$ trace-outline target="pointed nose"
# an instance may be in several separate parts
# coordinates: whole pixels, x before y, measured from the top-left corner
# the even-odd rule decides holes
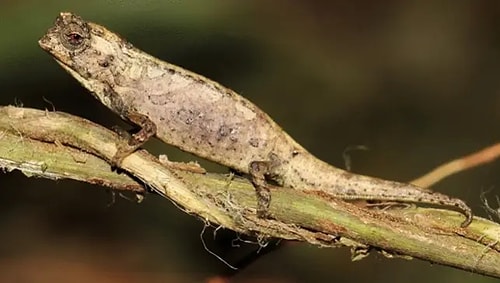
[[[47,51],[49,51],[53,50],[56,45],[58,44],[57,31],[55,27],[52,27],[47,30],[47,32],[39,39],[38,43],[41,48]]]
[[[47,51],[50,51],[50,39],[46,36],[48,35],[45,35],[39,39],[38,43],[41,48]]]

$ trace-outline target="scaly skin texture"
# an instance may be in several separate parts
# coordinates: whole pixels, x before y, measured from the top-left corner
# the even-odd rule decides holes
[[[264,176],[284,186],[304,190],[312,190],[328,196],[346,199],[357,199],[422,203],[451,206],[459,209],[467,216],[461,227],[467,226],[472,220],[472,211],[463,201],[407,184],[354,174],[334,167],[316,158],[296,142],[265,113],[253,104],[233,91],[204,77],[155,58],[137,49],[118,35],[99,25],[82,20],[79,16],[69,13],[61,13],[55,24],[39,41],[40,46],[54,57],[58,63],[93,93],[96,98],[124,119],[138,125],[142,128],[117,154],[117,162],[139,146],[153,134],[163,142],[234,169],[255,176],[253,180],[257,188],[265,186]],[[266,194],[260,191],[264,207]]]

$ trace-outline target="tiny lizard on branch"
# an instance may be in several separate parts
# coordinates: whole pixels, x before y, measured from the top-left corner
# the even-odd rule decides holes
[[[141,51],[121,37],[102,26],[84,20],[75,14],[64,12],[56,20],[55,24],[39,41],[40,46],[54,57],[58,63],[92,93],[102,103],[126,120],[142,128],[123,146],[119,149],[113,160],[116,164],[154,135],[165,143],[173,145],[183,150],[251,175],[259,200],[259,215],[265,216],[270,199],[265,180],[272,180],[283,186],[318,193],[325,196],[350,200],[356,199],[424,203],[457,207],[467,218],[460,226],[465,227],[472,222],[472,211],[462,200],[422,189],[414,185],[385,180],[351,173],[332,166],[316,158],[294,140],[265,113],[252,103],[233,91],[207,78],[153,57]]]

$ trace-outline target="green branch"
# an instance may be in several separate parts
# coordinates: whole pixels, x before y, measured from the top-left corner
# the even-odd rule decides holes
[[[114,155],[119,137],[114,133],[100,126],[83,119],[63,113],[10,107],[0,107],[0,167],[8,170],[20,170],[27,175],[53,179],[68,178],[105,186],[115,189],[142,192],[144,183],[173,202],[185,211],[217,225],[243,233],[263,237],[273,237],[307,242],[311,244],[325,247],[350,246],[356,251],[378,250],[389,256],[409,256],[482,274],[500,278],[500,225],[477,217],[466,230],[459,227],[463,215],[448,210],[416,208],[378,210],[364,208],[338,200],[330,200],[301,191],[284,188],[272,188],[271,219],[260,219],[255,216],[256,202],[253,186],[245,179],[229,177],[225,175],[199,173],[193,166],[171,163],[163,164],[145,151],[141,150],[124,159],[121,167],[132,176],[112,172],[107,161]]]

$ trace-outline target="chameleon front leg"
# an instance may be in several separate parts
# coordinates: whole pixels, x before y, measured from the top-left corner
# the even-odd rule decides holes
[[[123,159],[132,153],[145,143],[147,140],[156,134],[156,125],[145,115],[132,111],[128,111],[124,115],[129,121],[140,127],[140,130],[136,133],[130,136],[126,142],[121,143],[117,145],[117,151],[111,161],[111,164],[114,166],[119,167]]]

